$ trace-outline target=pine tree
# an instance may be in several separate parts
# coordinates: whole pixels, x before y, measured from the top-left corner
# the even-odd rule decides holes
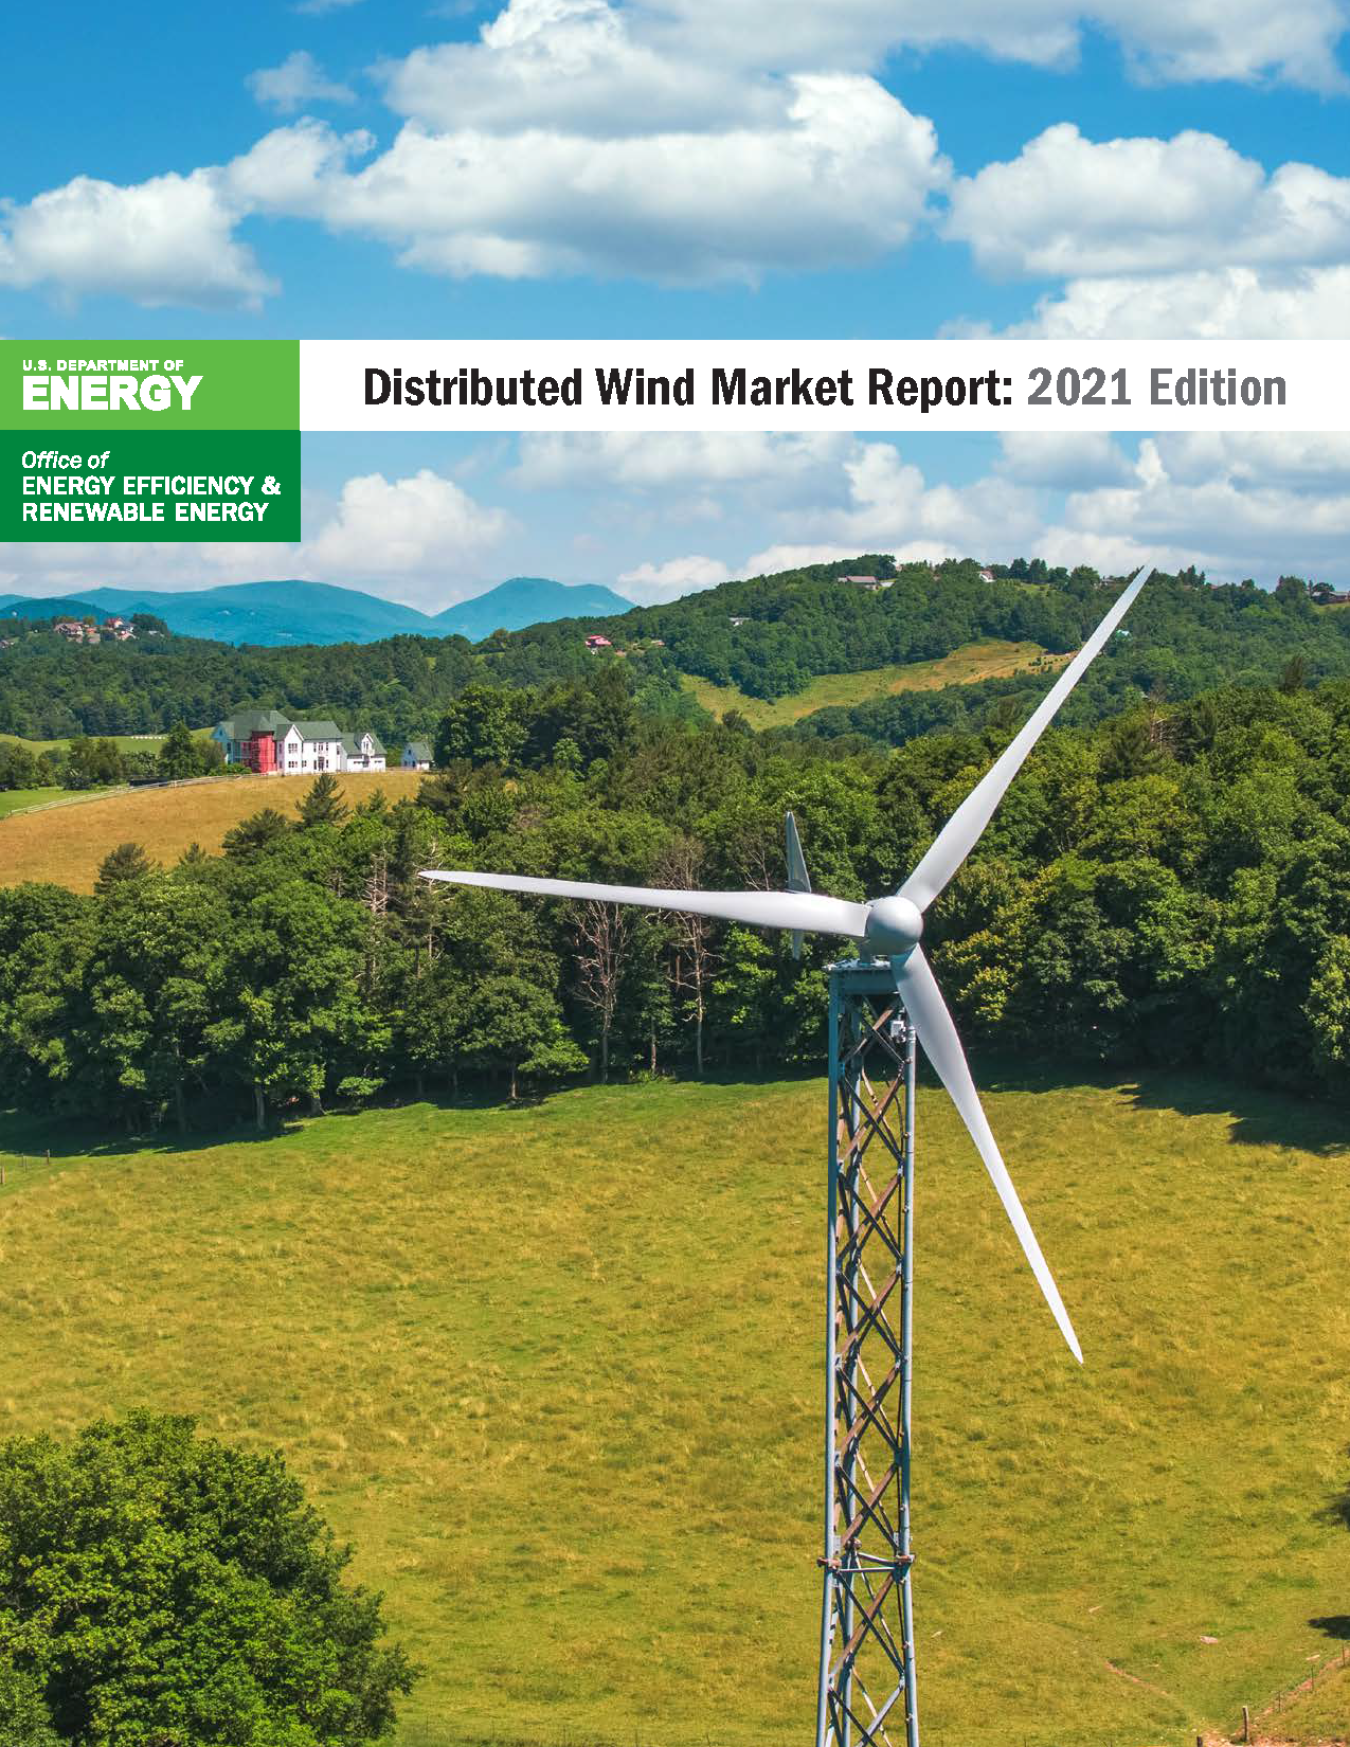
[[[133,842],[124,842],[111,851],[102,861],[95,883],[95,891],[106,898],[127,883],[144,879],[151,873],[153,865],[142,846]]]
[[[184,723],[180,722],[173,726],[159,754],[158,762],[160,775],[167,780],[179,780],[201,775],[201,762],[193,737]]]
[[[339,825],[348,816],[349,808],[341,799],[341,790],[335,776],[329,772],[320,772],[297,808],[301,825],[305,827],[323,824]]]

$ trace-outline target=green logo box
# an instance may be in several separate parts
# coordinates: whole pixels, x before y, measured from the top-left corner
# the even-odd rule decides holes
[[[0,340],[0,431],[258,431],[299,429],[300,362],[298,341],[78,341],[66,340]]]
[[[298,341],[97,341],[0,340],[0,541],[296,542],[301,536]]]
[[[301,539],[301,440],[298,430],[129,430],[122,425],[96,437],[81,431],[0,431],[0,541],[292,542]]]

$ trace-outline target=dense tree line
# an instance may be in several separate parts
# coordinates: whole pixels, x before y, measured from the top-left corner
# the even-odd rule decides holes
[[[176,636],[92,646],[72,645],[56,635],[39,633],[24,637],[0,652],[0,731],[34,739],[164,733],[181,720],[196,728],[213,724],[241,705],[288,710],[302,716],[331,715],[341,722],[373,727],[388,743],[431,732],[444,705],[472,678],[478,668],[465,639],[400,636],[372,644],[266,649],[235,646]]]
[[[441,727],[446,767],[425,780],[417,802],[370,800],[349,814],[332,784],[319,784],[295,817],[267,808],[231,831],[220,855],[192,851],[171,869],[153,869],[132,849],[111,857],[93,897],[36,884],[0,892],[0,1079],[23,1104],[148,1124],[205,1123],[399,1091],[514,1090],[589,1072],[765,1068],[822,1056],[823,966],[839,944],[813,940],[799,965],[784,941],[739,927],[427,884],[416,876],[426,866],[475,867],[672,886],[773,886],[783,881],[782,812],[795,809],[817,888],[855,899],[894,888],[1017,723],[925,736],[891,752],[841,741],[794,741],[644,716],[616,678],[587,686],[466,692]],[[1093,726],[1052,730],[1018,780],[984,841],[930,918],[932,954],[969,1039],[1087,1062],[1195,1064],[1324,1094],[1350,1091],[1350,681],[1308,687],[1226,687],[1176,705],[1151,700]]]
[[[76,791],[119,784],[159,782],[222,774],[225,770],[223,749],[213,740],[195,738],[182,722],[175,724],[159,749],[122,748],[109,737],[76,736],[66,746],[35,751],[19,742],[0,742],[0,792],[58,786]],[[241,775],[244,767],[234,767]]]
[[[204,727],[244,704],[373,727],[388,744],[431,736],[448,705],[470,686],[531,687],[583,681],[599,666],[615,667],[645,712],[694,719],[702,712],[680,685],[681,674],[697,675],[769,700],[798,690],[817,675],[939,658],[981,637],[1033,642],[1058,655],[1077,647],[1099,617],[1114,584],[1087,567],[1051,569],[1038,559],[993,567],[992,580],[972,561],[896,567],[888,557],[874,555],[725,585],[672,603],[601,620],[565,620],[492,636],[474,647],[462,639],[402,635],[373,644],[257,649],[171,636],[77,648],[50,634],[30,633],[0,651],[0,732],[43,738],[165,732],[178,720]],[[1201,573],[1157,576],[1073,700],[1071,721],[1092,721],[1148,694],[1183,701],[1220,682],[1271,683],[1296,655],[1310,680],[1350,676],[1350,611],[1316,604],[1325,593],[1286,576],[1272,592],[1247,583],[1210,587]],[[1005,695],[1020,704],[1039,682],[1034,675],[931,694],[904,694],[810,716],[794,732],[815,736],[845,734],[893,745],[934,727],[976,727]],[[588,651],[584,636],[599,628],[614,641],[612,652]],[[891,585],[875,592],[843,578],[870,575]]]

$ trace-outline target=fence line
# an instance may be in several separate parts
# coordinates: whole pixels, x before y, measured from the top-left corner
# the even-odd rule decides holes
[[[1350,1643],[1346,1643],[1338,1653],[1334,1652],[1325,1660],[1319,1659],[1318,1665],[1285,1688],[1281,1689],[1253,1714],[1258,1718],[1265,1718],[1283,1711],[1294,1698],[1315,1691],[1317,1678],[1332,1670],[1350,1665]],[[1244,1722],[1242,1738],[1249,1738],[1249,1721],[1247,1707],[1244,1707]]]

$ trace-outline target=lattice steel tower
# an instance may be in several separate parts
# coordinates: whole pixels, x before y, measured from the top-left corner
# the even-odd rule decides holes
[[[828,1172],[825,1448],[825,1527],[817,1747],[876,1747],[897,1743],[918,1747],[911,1585],[910,1465],[915,1043],[889,962],[836,964],[830,977],[830,1138]]]

